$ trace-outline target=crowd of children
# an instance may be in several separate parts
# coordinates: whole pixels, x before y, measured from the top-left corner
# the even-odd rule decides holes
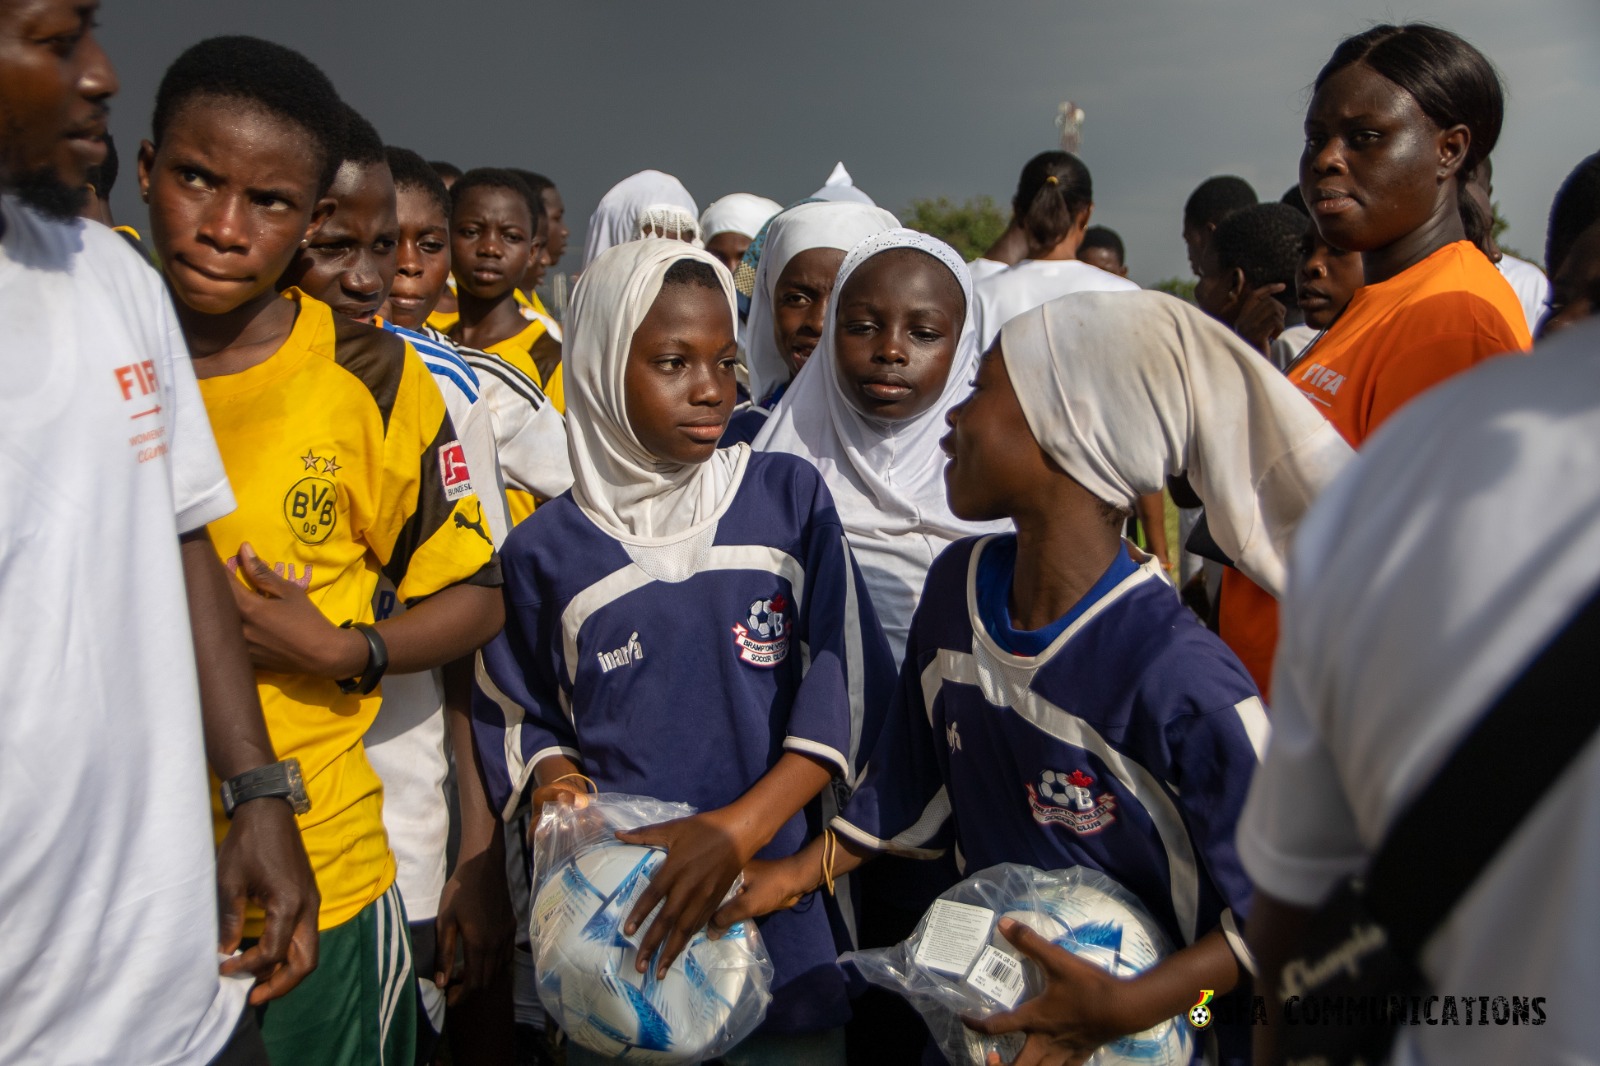
[[[1041,152],[1021,169],[1006,233],[971,264],[941,239],[903,228],[842,170],[797,204],[734,192],[701,210],[679,180],[651,169],[622,180],[599,201],[569,294],[563,200],[548,177],[496,166],[462,170],[385,141],[305,56],[255,37],[213,37],[186,50],[162,77],[136,170],[149,228],[107,230],[116,159],[103,123],[117,81],[81,4],[1,2],[0,135],[0,301],[9,374],[0,553],[0,649],[19,688],[0,755],[1,1062],[260,1065],[611,1062],[547,1027],[530,975],[528,826],[541,808],[599,790],[691,804],[694,816],[620,835],[667,854],[626,924],[659,976],[698,931],[756,921],[773,960],[773,998],[761,1027],[720,1059],[730,1066],[917,1063],[937,1054],[905,1006],[853,985],[840,953],[899,941],[943,888],[998,863],[1103,871],[1147,907],[1177,950],[1132,980],[1086,965],[1012,922],[1002,932],[1049,975],[1039,997],[974,1028],[1027,1034],[1023,1065],[1080,1063],[1104,1043],[1183,1013],[1208,989],[1222,1019],[1195,1043],[1209,1062],[1275,1062],[1275,1037],[1247,1024],[1303,919],[1425,776],[1386,760],[1382,817],[1349,792],[1370,753],[1325,716],[1359,691],[1389,705],[1340,621],[1470,657],[1456,630],[1435,638],[1421,603],[1353,595],[1439,569],[1387,548],[1454,538],[1448,507],[1405,478],[1430,445],[1416,396],[1591,315],[1600,300],[1600,154],[1583,160],[1554,196],[1544,274],[1494,244],[1488,206],[1503,109],[1499,76],[1471,43],[1431,25],[1377,26],[1340,42],[1313,84],[1298,186],[1271,203],[1235,176],[1206,180],[1182,210],[1195,302],[1138,288],[1117,233],[1095,225],[1092,175],[1070,152]],[[1559,565],[1558,526],[1593,539],[1593,487],[1544,476],[1532,496],[1487,438],[1464,435],[1495,481],[1520,492],[1522,584]],[[1544,1061],[1593,1050],[1600,1028],[1579,1005],[1498,1054]],[[1560,426],[1574,471],[1593,469],[1594,435],[1574,444],[1558,380],[1492,368]],[[1576,328],[1566,344],[1575,409],[1593,425],[1593,329]],[[1435,743],[1423,691],[1397,710],[1412,744]],[[1453,588],[1506,584],[1491,550],[1479,550]],[[1494,395],[1456,391],[1458,407],[1495,418]],[[1496,660],[1501,681],[1538,648],[1525,640]],[[1375,435],[1394,486],[1356,459]],[[1559,872],[1575,897],[1600,887],[1581,865]],[[1420,1035],[1416,1061],[1468,1061]],[[1460,697],[1445,710],[1463,730],[1483,701]],[[1409,427],[1410,452],[1378,431],[1392,417]],[[1428,957],[1429,977],[1460,976],[1465,963]],[[1167,542],[1168,501],[1182,513],[1180,543]],[[1082,803],[1040,786],[1070,778]],[[1277,731],[1274,680],[1292,714]]]

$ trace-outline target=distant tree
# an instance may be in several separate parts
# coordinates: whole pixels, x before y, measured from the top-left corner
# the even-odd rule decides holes
[[[1170,277],[1154,283],[1150,288],[1170,294],[1191,303],[1195,303],[1195,280],[1178,277]]]
[[[1009,215],[1000,209],[991,196],[978,196],[957,205],[944,197],[914,200],[902,216],[904,226],[944,240],[968,261],[978,258],[1001,236],[1009,222]]]

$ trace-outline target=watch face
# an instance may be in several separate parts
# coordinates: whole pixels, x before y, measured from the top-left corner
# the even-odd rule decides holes
[[[303,815],[311,809],[309,798],[306,792],[301,772],[300,764],[297,758],[291,758],[283,761],[286,773],[286,777],[291,790],[288,798],[296,814]]]

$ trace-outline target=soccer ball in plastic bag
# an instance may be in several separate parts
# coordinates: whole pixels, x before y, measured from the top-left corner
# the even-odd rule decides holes
[[[1017,952],[998,930],[999,918],[1009,917],[1074,954],[1123,978],[1150,968],[1172,950],[1165,934],[1133,896],[1106,875],[1080,867],[1050,872],[1008,863],[978,873],[943,893],[906,942],[891,948],[847,953],[845,960],[852,961],[867,980],[901,993],[918,1009],[946,1057],[957,1066],[982,1066],[989,1051],[996,1051],[1008,1062],[1020,1052],[1024,1040],[1019,1033],[993,1039],[967,1030],[960,1017],[985,1017],[1011,1009],[1043,990],[1043,980],[1035,965]],[[1119,1038],[1096,1051],[1087,1066],[1186,1066],[1192,1059],[1194,1036],[1179,1016],[1146,1031]]]
[[[654,965],[646,975],[636,972],[639,941],[648,923],[632,938],[621,930],[632,907],[666,856],[661,849],[620,844],[613,839],[588,847],[555,866],[541,881],[534,903],[533,934],[537,950],[537,978],[541,1000],[571,1040],[599,1054],[654,1066],[697,1062],[726,1050],[760,1024],[769,998],[771,964],[753,926],[742,922],[715,941],[698,932],[661,981],[656,979]]]

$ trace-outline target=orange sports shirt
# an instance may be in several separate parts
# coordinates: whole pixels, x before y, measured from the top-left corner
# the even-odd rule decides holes
[[[1289,373],[1290,379],[1324,414],[1356,449],[1387,419],[1413,397],[1484,360],[1507,352],[1524,352],[1532,345],[1524,310],[1508,282],[1474,244],[1463,240],[1447,245],[1391,279],[1359,289],[1339,319],[1313,343]],[[1233,649],[1270,700],[1270,678],[1278,631],[1278,603],[1231,567],[1223,575],[1219,629],[1223,640]]]

